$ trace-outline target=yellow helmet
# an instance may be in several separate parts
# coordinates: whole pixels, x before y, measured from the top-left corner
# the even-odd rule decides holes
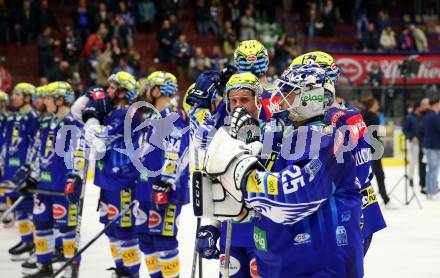
[[[258,76],[262,76],[267,72],[269,63],[269,58],[267,49],[263,45],[263,44],[256,40],[248,40],[240,42],[240,43],[234,53],[234,62],[238,72],[251,72]]]
[[[195,85],[195,83],[192,83],[188,88],[185,93],[183,101],[183,109],[188,115],[192,107],[192,105],[188,104],[186,101],[188,94],[194,89]]]
[[[126,97],[128,101],[130,101],[134,100],[138,96],[137,91],[136,80],[133,75],[127,72],[121,71],[114,74],[112,74],[108,79],[108,83],[113,82],[117,84],[119,89],[125,89],[126,91]]]
[[[312,51],[299,56],[293,59],[290,66],[310,64],[317,64],[326,71],[326,75],[334,82],[338,81],[339,75],[339,68],[336,63],[335,59],[329,54],[325,52],[319,51]]]
[[[146,80],[147,85],[148,89],[150,89],[156,86],[160,87],[160,93],[164,95],[172,97],[172,96],[176,95],[178,90],[177,79],[173,74],[168,72],[162,71],[155,71],[148,76]]]
[[[0,91],[0,101],[3,101],[8,102],[9,100],[9,95],[3,91],[1,89]]]
[[[33,94],[33,99],[39,98],[40,97],[44,97],[48,92],[48,86],[47,84],[45,85],[41,85],[43,86],[36,87],[36,91],[34,95]]]
[[[46,89],[47,93],[55,97],[64,97],[65,102],[69,104],[73,103],[75,99],[75,96],[74,91],[72,87],[68,82],[64,81],[56,81],[48,84],[45,89]]]
[[[29,83],[21,82],[23,83],[20,83],[16,84],[13,90],[13,92],[16,92],[21,93],[27,95],[31,95],[35,94],[36,90],[35,86]]]
[[[229,92],[233,90],[240,89],[247,89],[251,91],[257,96],[261,96],[262,92],[263,92],[263,88],[257,77],[253,74],[249,72],[245,72],[243,73],[239,73],[233,74],[226,84],[225,92],[227,97],[229,93]]]

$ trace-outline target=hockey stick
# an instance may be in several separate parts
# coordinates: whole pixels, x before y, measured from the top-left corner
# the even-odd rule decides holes
[[[52,191],[48,190],[36,189],[28,189],[30,190],[25,190],[23,194],[27,193],[36,194],[49,195],[56,196],[60,196],[64,197],[65,196],[64,193],[60,192]],[[15,187],[6,186],[0,185],[0,189],[4,189],[11,192],[16,192],[20,194],[22,193],[18,192],[17,192]]]
[[[195,242],[194,246],[193,255],[192,265],[191,278],[195,278],[197,265],[198,263],[199,271],[199,278],[202,278],[203,276],[202,263],[202,259],[197,250],[198,244],[197,233],[199,230],[201,226],[201,218],[197,217],[196,232]],[[199,166],[198,163],[198,148],[194,148],[195,155],[195,160],[194,162],[195,168],[197,171]],[[191,179],[191,184],[192,182],[192,177]]]
[[[229,278],[229,274],[230,254],[231,243],[232,231],[232,219],[231,221],[230,219],[226,221],[227,225],[226,232],[225,253],[224,260],[224,269],[223,267],[224,272],[222,276],[222,277]]]
[[[92,150],[89,156],[89,160],[86,160],[85,155],[86,151],[85,150],[85,139],[81,136],[79,142],[79,147],[74,154],[81,154],[81,156],[75,157],[78,159],[77,163],[85,165],[86,172],[84,174],[82,185],[81,192],[78,204],[78,208],[77,215],[75,233],[75,238],[74,257],[78,253],[78,249],[80,245],[81,233],[82,215],[83,213],[84,199],[87,182],[90,171],[95,169],[89,169],[92,167],[95,157],[94,153]],[[77,275],[79,276],[80,259],[76,259],[72,261],[73,268],[76,268]]]
[[[25,199],[27,197],[23,196],[20,196],[6,211],[2,214],[0,218],[0,222],[4,222],[3,221],[8,215],[14,211],[16,207],[20,205]]]
[[[56,278],[64,269],[70,265],[84,252],[97,240],[106,232],[108,228],[109,228],[137,204],[139,202],[136,200],[131,203],[114,218],[94,237],[86,244],[80,249],[78,251],[75,255],[63,264],[60,269],[59,269],[50,277],[52,278]]]

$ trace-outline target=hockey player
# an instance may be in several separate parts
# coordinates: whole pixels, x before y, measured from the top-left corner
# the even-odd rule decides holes
[[[213,116],[217,119],[214,124],[217,129],[225,124],[225,117],[238,107],[242,107],[251,113],[252,117],[256,120],[260,119],[264,122],[269,117],[265,109],[261,109],[261,104],[259,101],[264,91],[257,91],[254,83],[262,84],[265,88],[270,89],[265,75],[269,64],[269,60],[267,51],[261,43],[255,40],[242,41],[234,52],[234,63],[238,73],[244,73],[241,75],[236,75],[234,79],[228,81],[224,103],[222,101]],[[231,277],[253,277],[257,275],[255,259],[255,247],[252,238],[252,225],[248,219],[247,223],[234,223],[232,226],[231,254],[232,258],[230,267],[235,268],[230,272]],[[220,256],[221,264],[223,264],[226,233],[226,222],[212,221],[206,226],[202,226],[198,231],[199,253],[205,258],[211,259],[219,256],[218,252],[215,244],[220,236]],[[232,90],[237,91],[231,95],[229,94]],[[244,86],[242,90],[238,90],[239,86]],[[209,119],[204,126],[213,119]]]
[[[136,218],[136,229],[140,244],[140,249],[144,253],[146,264],[150,277],[154,278],[165,277],[179,277],[180,269],[177,235],[179,218],[182,206],[188,203],[188,153],[189,135],[187,131],[188,125],[188,120],[184,111],[171,104],[172,98],[177,94],[178,90],[176,77],[171,72],[157,71],[150,74],[146,80],[146,88],[142,89],[141,98],[153,106],[156,111],[150,110],[144,111],[147,118],[156,119],[158,124],[152,126],[146,130],[145,141],[155,149],[145,159],[143,163],[151,171],[161,170],[158,176],[150,177],[144,172],[140,173],[136,198],[139,202],[139,207],[134,210]],[[161,153],[165,160],[160,160]]]
[[[122,71],[109,76],[107,93],[98,88],[93,89],[85,96],[87,105],[82,115],[82,119],[85,124],[89,118],[97,118],[104,126],[85,128],[85,137],[89,144],[95,144],[98,140],[106,149],[105,156],[96,162],[94,184],[101,188],[99,206],[100,222],[105,224],[133,202],[136,182],[136,170],[131,162],[129,154],[121,153],[119,149],[125,149],[124,132],[124,122],[127,112],[128,106],[137,96],[135,79],[131,74]],[[114,270],[116,277],[139,277],[140,257],[137,237],[134,228],[134,216],[129,212],[107,230],[106,234],[109,239],[111,252],[116,267],[108,270]],[[72,182],[69,182],[69,189],[66,188],[71,198],[75,198],[82,183],[80,176],[71,176]],[[112,108],[107,110],[104,117],[99,112],[102,107],[106,106],[107,94]],[[132,122],[136,128],[138,122],[135,117]],[[78,112],[75,103],[75,116]],[[85,99],[79,98],[77,102],[81,102]]]
[[[74,101],[74,93],[72,87],[66,82],[61,81],[49,83],[46,87],[42,97],[45,109],[45,113],[40,121],[40,127],[38,131],[38,141],[36,153],[36,162],[34,167],[32,167],[32,172],[26,181],[24,190],[28,187],[36,187],[40,189],[58,192],[63,192],[66,181],[68,170],[64,158],[55,153],[55,145],[58,140],[63,140],[67,151],[69,148],[67,138],[61,136],[58,132],[64,125],[76,125],[75,121],[69,112],[69,107]],[[38,267],[35,272],[26,276],[30,278],[45,277],[50,277],[53,273],[52,264],[55,248],[55,239],[54,228],[57,227],[62,235],[64,257],[68,259],[73,256],[73,251],[75,247],[75,232],[77,208],[76,204],[69,204],[64,197],[38,194],[34,198],[33,220],[35,228],[35,238],[36,254]],[[64,277],[77,277],[77,270],[71,267],[65,272]]]
[[[283,120],[285,125],[294,125],[298,130],[284,129],[281,137],[274,136],[273,148],[281,153],[275,160],[271,171],[266,170],[259,165],[257,154],[258,150],[257,142],[246,144],[231,137],[224,129],[220,129],[213,138],[206,155],[205,166],[206,173],[220,182],[225,189],[239,202],[245,201],[247,206],[258,213],[253,219],[258,272],[261,277],[363,277],[361,234],[359,224],[361,212],[361,194],[355,180],[355,165],[351,154],[342,153],[343,163],[338,163],[337,158],[338,150],[335,146],[335,133],[331,127],[326,127],[322,121],[325,110],[329,105],[334,89],[332,82],[325,76],[324,70],[316,66],[292,67],[277,81],[282,100],[280,104],[281,111],[274,115],[275,119]],[[249,115],[243,115],[243,120],[247,119]]]
[[[324,122],[336,128],[340,128],[344,126],[350,128],[350,137],[345,140],[344,144],[348,145],[347,140],[350,140],[353,147],[352,153],[355,158],[357,171],[357,177],[361,185],[361,192],[363,196],[361,227],[364,238],[364,253],[366,255],[374,233],[386,227],[385,221],[381,212],[371,181],[373,177],[370,146],[365,140],[364,135],[367,131],[363,118],[359,110],[353,107],[338,104],[335,99],[332,106],[326,111]],[[314,51],[298,56],[292,61],[291,66],[302,64],[316,64],[323,68],[331,80],[336,83],[339,77],[339,69],[334,58],[327,53],[319,51]]]
[[[0,90],[0,154],[1,154],[2,147],[4,142],[3,131],[6,121],[8,115],[7,111],[9,103],[9,95],[6,93]],[[0,188],[0,217],[7,208],[6,202],[6,198],[4,190]],[[0,155],[0,180],[2,179],[3,171],[3,159]]]
[[[38,126],[37,116],[31,105],[31,100],[32,96],[35,92],[35,87],[28,83],[18,83],[14,88],[10,99],[12,112],[7,118],[4,129],[4,139],[2,157],[4,167],[3,172],[2,181],[8,183],[17,184],[29,174],[29,159],[27,158],[30,153]],[[33,199],[31,195],[27,195],[23,202],[15,209],[18,225],[19,233],[21,237],[21,241],[10,249],[8,250],[14,261],[26,259],[34,250],[31,216],[32,218]],[[15,201],[20,194],[14,192],[5,194],[10,201]]]

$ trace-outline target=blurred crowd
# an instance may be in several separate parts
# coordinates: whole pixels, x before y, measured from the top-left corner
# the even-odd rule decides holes
[[[154,63],[169,64],[181,79],[193,80],[200,72],[209,69],[221,69],[229,62],[240,40],[257,39],[268,49],[271,60],[270,75],[280,74],[290,60],[314,44],[310,44],[316,37],[341,39],[343,34],[336,34],[336,27],[341,24],[356,26],[354,36],[358,40],[354,50],[387,52],[406,51],[426,52],[430,49],[424,26],[412,24],[417,20],[410,20],[398,25],[398,31],[388,12],[392,12],[392,0],[374,4],[368,1],[316,0],[299,1],[287,0],[266,1],[262,0],[137,0],[63,0],[57,5],[49,4],[49,0],[0,0],[0,44],[36,44],[38,48],[38,58],[40,74],[49,80],[67,80],[73,84],[81,84],[81,78],[87,78],[86,82],[102,85],[109,73],[124,70],[137,76],[147,74],[141,66],[140,44],[134,41],[134,33],[156,34],[156,41],[148,40],[149,48],[154,50]],[[66,21],[56,14],[60,7],[64,9],[70,9],[70,18]],[[199,41],[209,37],[216,44],[209,47]],[[188,22],[194,25],[188,32]]]

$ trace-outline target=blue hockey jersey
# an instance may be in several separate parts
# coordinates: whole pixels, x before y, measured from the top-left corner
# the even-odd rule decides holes
[[[173,188],[167,195],[169,203],[183,205],[189,202],[189,190],[188,183],[189,175],[188,152],[189,138],[188,125],[189,125],[187,116],[181,109],[173,106],[168,106],[160,112],[160,118],[153,119],[152,124],[146,128],[141,133],[141,144],[149,146],[152,149],[147,149],[148,153],[142,158],[142,162],[145,167],[151,171],[156,171],[160,170],[160,174],[155,177],[150,177],[145,173],[140,173],[138,184],[136,192],[137,199],[149,202],[153,205],[153,193],[151,187],[156,178],[169,182]]]
[[[346,132],[344,140],[344,144],[347,145],[349,139],[355,146],[351,152],[355,159],[357,173],[357,177],[361,185],[362,201],[362,212],[363,216],[361,220],[361,228],[365,239],[374,233],[386,227],[386,224],[379,206],[374,189],[371,183],[373,176],[370,145],[365,141],[364,134],[368,131],[360,111],[352,107],[332,107],[327,111],[324,121],[335,128],[339,128],[343,126],[349,127],[350,133]]]
[[[243,185],[247,205],[257,211],[257,217],[253,218],[254,229],[253,237],[257,251],[256,255],[259,275],[263,277],[363,277],[363,257],[362,236],[359,224],[361,213],[361,201],[360,186],[356,181],[355,163],[351,154],[344,155],[344,163],[337,163],[335,153],[335,138],[333,128],[315,123],[286,133],[281,136],[274,136],[274,150],[279,153],[273,161],[272,170],[253,170]]]
[[[38,177],[38,188],[43,189],[60,192],[64,192],[64,187],[66,183],[66,178],[68,171],[68,166],[71,165],[71,159],[73,155],[71,148],[71,141],[72,137],[69,132],[67,135],[59,132],[64,126],[71,125],[76,127],[77,123],[69,113],[60,120],[54,113],[52,116],[41,117],[37,138],[38,142],[36,145],[37,150],[36,155],[36,162],[33,168],[33,176]],[[57,154],[55,149],[57,143],[64,147],[64,157]]]
[[[26,164],[37,132],[38,128],[38,119],[35,112],[32,111],[28,113],[16,112],[7,116],[3,131],[4,139],[3,148],[4,172],[2,180],[11,180],[19,167]]]
[[[129,154],[123,152],[126,148],[124,137],[124,120],[128,110],[124,107],[118,107],[107,115],[104,127],[95,135],[106,144],[106,152],[104,157],[96,162],[94,184],[103,189],[111,191],[119,191],[126,188],[134,189],[137,175],[137,172],[131,161]],[[132,118],[132,126],[128,135],[131,139],[135,138],[134,129],[141,122],[137,114],[134,114]]]

